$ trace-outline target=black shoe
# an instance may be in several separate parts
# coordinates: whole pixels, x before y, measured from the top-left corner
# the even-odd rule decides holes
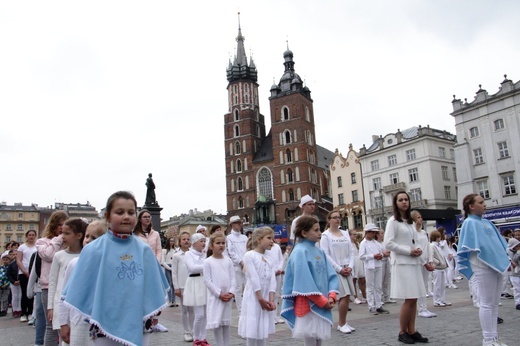
[[[416,332],[410,335],[410,336],[415,342],[424,343],[428,343],[428,338],[423,337],[417,330]]]
[[[0,317],[6,316],[7,315],[7,311],[1,311],[0,313]],[[520,311],[520,305],[516,307],[519,309]]]
[[[398,337],[398,341],[399,341],[406,344],[415,344],[415,342],[409,334],[405,332],[406,333],[399,334]]]
[[[376,312],[380,314],[389,314],[389,311],[384,309],[381,307],[377,309],[376,308]]]
[[[498,317],[497,318],[497,324],[500,324],[504,322],[504,320],[502,318]]]

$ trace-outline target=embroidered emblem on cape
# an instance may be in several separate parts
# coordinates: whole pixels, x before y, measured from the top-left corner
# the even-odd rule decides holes
[[[140,276],[143,275],[143,271],[140,264],[136,264],[134,260],[129,264],[131,265],[126,265],[125,263],[121,262],[121,266],[116,268],[118,272],[118,278],[121,280],[125,278],[126,277],[131,280],[134,280],[136,276]]]
[[[317,274],[322,274],[320,273],[326,272],[326,267],[324,262],[322,261],[320,256],[317,256],[314,264],[315,270]]]

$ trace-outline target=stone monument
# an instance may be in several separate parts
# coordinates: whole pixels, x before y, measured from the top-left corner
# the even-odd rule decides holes
[[[160,207],[156,199],[155,189],[156,187],[152,178],[152,173],[149,173],[145,184],[147,187],[146,197],[145,202],[142,209],[146,209],[151,213],[152,225],[153,229],[161,234],[161,241],[162,239],[162,234],[160,226],[161,220],[160,213],[163,208]]]

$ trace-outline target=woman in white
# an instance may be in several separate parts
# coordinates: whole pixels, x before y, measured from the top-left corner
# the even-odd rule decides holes
[[[351,294],[355,294],[355,290],[352,277],[352,272],[355,262],[354,252],[348,231],[344,231],[339,228],[341,221],[341,216],[337,211],[331,211],[328,216],[329,227],[322,235],[320,242],[320,247],[329,258],[330,262],[337,273],[340,290],[338,307],[339,317],[339,321],[337,329],[341,332],[348,334],[356,330],[347,323],[347,316]]]
[[[168,282],[170,286],[170,290],[168,292],[168,298],[170,307],[179,306],[175,302],[174,286],[172,280],[172,268],[171,270],[174,254],[179,250],[176,247],[176,241],[175,237],[169,237],[166,242],[166,248],[162,250],[161,265],[164,269]]]
[[[400,331],[398,337],[398,341],[408,344],[412,344],[418,342],[428,342],[428,339],[423,337],[415,328],[415,324],[418,298],[426,295],[422,273],[423,259],[421,258],[422,250],[418,242],[417,232],[411,216],[410,204],[410,200],[409,196],[406,192],[401,190],[396,193],[393,198],[393,215],[388,221],[386,227],[384,244],[386,248],[392,252],[391,257],[391,298],[404,299],[400,312]]]
[[[421,214],[415,210],[411,212],[411,216],[415,224],[417,232],[417,237],[420,248],[424,250],[421,256],[422,260],[426,262],[422,268],[423,279],[426,291],[427,291],[428,285],[429,273],[433,271],[434,268],[433,263],[433,255],[431,249],[429,245],[429,241],[427,233],[422,229],[423,221]],[[435,317],[438,316],[427,309],[427,303],[426,296],[421,296],[418,300],[418,317],[428,318]]]

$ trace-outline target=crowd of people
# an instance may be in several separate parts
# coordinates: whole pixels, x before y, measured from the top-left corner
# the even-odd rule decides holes
[[[35,345],[149,345],[152,333],[169,331],[160,322],[161,311],[168,307],[180,307],[184,341],[197,346],[208,346],[207,331],[212,330],[216,346],[229,345],[233,303],[238,315],[238,334],[248,346],[263,346],[275,329],[275,324],[287,323],[295,339],[301,339],[304,345],[321,345],[323,340],[330,339],[334,328],[338,333],[352,334],[357,328],[347,321],[351,303],[367,306],[367,313],[377,315],[390,313],[383,305],[401,301],[397,339],[403,344],[426,343],[430,341],[416,329],[416,317],[429,318],[437,316],[428,309],[428,298],[432,298],[432,306],[440,308],[452,305],[446,298],[446,289],[456,289],[462,275],[468,280],[473,304],[478,308],[484,346],[508,346],[498,338],[497,328],[499,299],[515,299],[516,309],[520,310],[520,230],[500,233],[493,224],[482,217],[486,210],[484,199],[476,194],[467,195],[462,203],[465,216],[459,239],[455,236],[447,237],[443,227],[426,233],[420,212],[411,210],[409,194],[402,190],[393,195],[393,213],[384,230],[369,222],[360,234],[341,228],[341,214],[334,210],[327,215],[327,228],[322,233],[318,219],[314,214],[316,201],[306,194],[300,201],[301,214],[291,225],[289,244],[283,245],[270,227],[261,227],[245,234],[240,216],[232,216],[229,221],[229,235],[218,225],[209,230],[200,224],[193,234],[183,232],[167,238],[163,249],[159,233],[152,228],[151,213],[145,209],[138,211],[137,202],[131,193],[119,190],[108,198],[104,219],[88,224],[81,219],[69,219],[65,212],[57,211],[52,214],[40,239],[34,230],[27,231],[25,244],[10,242],[2,256],[0,271],[0,316],[6,316],[10,306],[12,317],[35,327]],[[332,310],[337,307],[339,320],[334,321]],[[513,288],[513,296],[507,290],[509,282]]]

